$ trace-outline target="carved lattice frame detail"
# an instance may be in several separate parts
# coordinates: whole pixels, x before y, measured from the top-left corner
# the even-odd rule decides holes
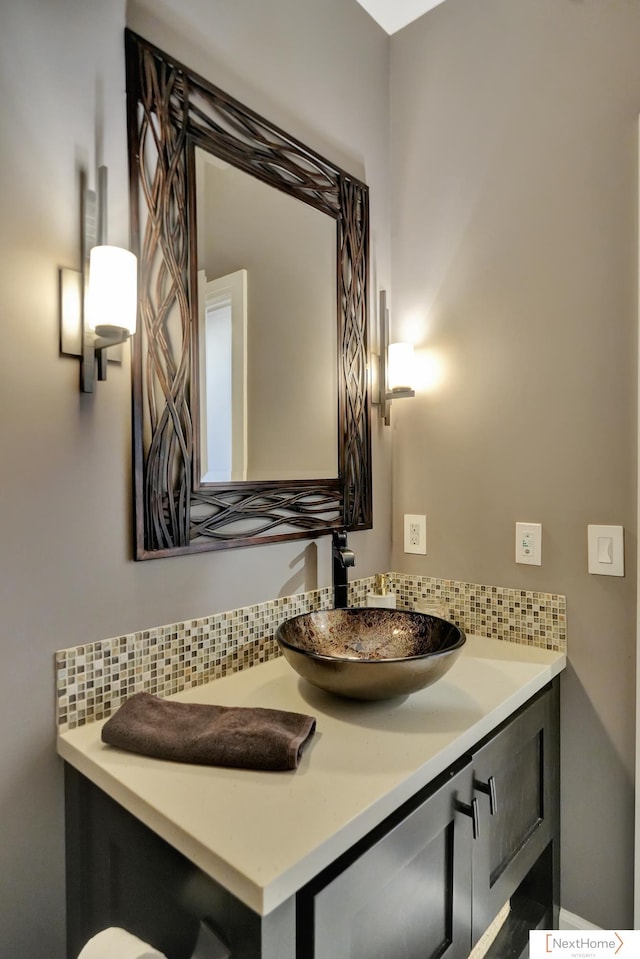
[[[367,359],[369,206],[367,187],[138,36],[126,30],[127,96],[132,244],[139,258],[139,322],[133,353],[133,409],[136,558],[141,559],[318,536],[337,528],[364,529],[372,527],[370,408]],[[338,475],[335,479],[202,484],[199,480],[197,304],[194,153],[196,144],[336,219],[338,344]]]

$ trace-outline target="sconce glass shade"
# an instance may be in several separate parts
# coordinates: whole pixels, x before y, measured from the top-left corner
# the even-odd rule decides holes
[[[127,330],[129,334],[135,333],[137,308],[137,259],[134,254],[123,248],[106,245],[93,246],[90,252],[89,279],[86,309],[86,323],[88,328],[98,332],[105,327],[115,327]]]
[[[407,390],[413,390],[414,384],[414,355],[412,343],[399,342],[388,344],[388,387],[390,391]]]

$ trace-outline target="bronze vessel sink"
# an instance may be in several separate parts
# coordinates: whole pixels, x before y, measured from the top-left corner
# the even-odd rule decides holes
[[[341,696],[364,700],[380,700],[405,695],[426,687],[440,679],[452,667],[466,640],[464,632],[453,624],[438,617],[413,611],[354,607],[343,609],[328,609],[300,615],[283,622],[276,631],[276,639],[288,663],[308,682],[324,690]]]

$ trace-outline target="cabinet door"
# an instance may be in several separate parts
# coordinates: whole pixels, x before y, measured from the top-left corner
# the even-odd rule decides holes
[[[233,959],[293,959],[295,952],[295,912],[293,900],[288,900],[264,918],[256,914],[71,767],[66,766],[68,959],[75,959],[89,938],[108,926],[122,926],[172,959],[191,959],[203,921],[226,946]],[[220,955],[222,948],[210,942],[208,953],[204,945],[197,955]]]
[[[469,766],[448,780],[313,897],[313,959],[466,959],[470,949],[470,866],[471,820],[456,810],[456,800],[468,804],[471,798],[471,776]]]
[[[557,843],[541,858],[551,841],[557,837],[559,819],[558,802],[558,765],[559,761],[557,688],[550,688],[530,703],[473,755],[474,792],[479,804],[479,836],[474,844],[473,865],[473,943],[477,940],[513,893],[538,863],[548,862],[552,871],[557,860]],[[546,884],[551,890],[552,876]]]

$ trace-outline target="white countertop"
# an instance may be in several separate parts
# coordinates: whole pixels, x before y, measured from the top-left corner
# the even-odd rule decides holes
[[[256,912],[269,913],[497,726],[565,667],[565,654],[468,635],[463,652],[450,671],[436,685],[401,700],[373,703],[342,700],[307,685],[281,657],[171,697],[181,701],[280,708],[311,714],[317,718],[317,730],[296,771],[266,772],[164,762],[121,751],[100,742],[101,721],[62,733],[58,738],[58,752],[64,759]]]

